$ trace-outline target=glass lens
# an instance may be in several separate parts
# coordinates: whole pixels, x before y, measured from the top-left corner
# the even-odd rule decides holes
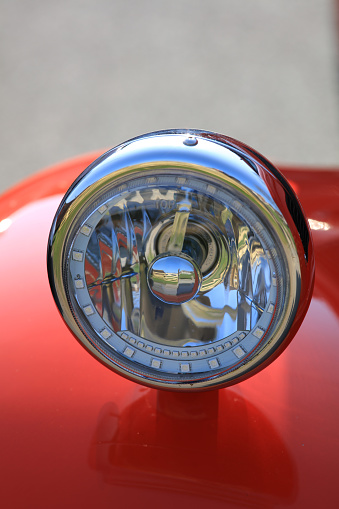
[[[268,237],[261,238],[262,227],[257,217],[250,211],[245,212],[246,206],[202,179],[192,176],[188,178],[166,176],[154,182],[149,178],[139,178],[128,184],[125,189],[113,195],[84,221],[82,229],[88,232],[84,258],[85,283],[94,309],[110,331],[132,335],[139,341],[151,342],[151,347],[166,346],[171,354],[179,347],[191,349],[234,338],[235,333],[242,338],[258,324],[264,313],[272,315],[276,299],[274,256],[270,254],[272,243]],[[267,317],[264,321],[266,329],[268,321]]]

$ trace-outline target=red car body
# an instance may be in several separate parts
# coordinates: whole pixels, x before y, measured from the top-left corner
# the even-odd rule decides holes
[[[91,154],[59,165],[25,181],[3,195],[0,201],[1,339],[0,371],[1,387],[1,506],[6,508],[115,507],[121,508],[178,507],[213,508],[254,507],[339,508],[339,490],[336,483],[339,469],[339,263],[339,170],[280,168],[296,192],[313,231],[316,265],[316,277],[313,298],[305,320],[289,347],[274,363],[250,379],[230,388],[202,393],[172,393],[142,387],[109,371],[81,348],[62,320],[51,295],[46,271],[46,244],[51,223],[62,196],[75,178],[98,154]]]

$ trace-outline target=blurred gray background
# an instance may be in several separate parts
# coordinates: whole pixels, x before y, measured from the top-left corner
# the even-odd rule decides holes
[[[144,0],[29,0],[0,0],[1,167],[0,191],[26,176],[53,163],[93,150],[108,148],[136,135],[155,130],[176,127],[189,127],[217,131],[239,139],[251,145],[274,161],[312,165],[339,165],[339,99],[337,19],[334,0]]]

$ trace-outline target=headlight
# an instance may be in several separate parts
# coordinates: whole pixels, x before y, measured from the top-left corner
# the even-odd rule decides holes
[[[148,134],[129,141],[109,151],[92,164],[76,181],[65,195],[54,220],[49,241],[48,264],[50,283],[57,304],[67,324],[83,345],[106,366],[131,379],[150,386],[178,390],[198,390],[234,384],[266,366],[283,351],[300,325],[309,304],[313,284],[314,260],[309,230],[297,199],[286,181],[269,162],[249,147],[227,137],[203,131],[172,130]]]

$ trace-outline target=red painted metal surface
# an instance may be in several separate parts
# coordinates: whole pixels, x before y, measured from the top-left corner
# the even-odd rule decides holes
[[[27,181],[8,192],[0,199],[0,222],[0,228],[9,227],[0,234],[1,328],[0,335],[1,427],[0,442],[1,506],[14,508],[107,507],[183,507],[189,504],[197,508],[259,507],[334,508],[339,506],[337,475],[339,464],[339,293],[337,289],[339,278],[339,171],[283,169],[299,197],[307,216],[313,220],[316,262],[316,284],[310,309],[297,335],[285,352],[269,367],[251,379],[229,389],[199,394],[172,394],[141,387],[112,373],[89,355],[72,336],[60,317],[50,292],[46,272],[46,245],[51,222],[63,193],[74,179],[94,158],[94,154],[55,167]]]

